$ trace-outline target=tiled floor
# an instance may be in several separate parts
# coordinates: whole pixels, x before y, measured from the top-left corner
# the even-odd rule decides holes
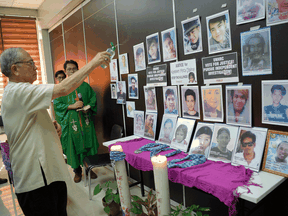
[[[71,175],[71,181],[66,182],[68,191],[68,196],[67,211],[69,216],[96,216],[108,215],[103,211],[102,199],[104,196],[105,191],[101,191],[97,196],[93,196],[92,200],[89,200],[88,191],[88,186],[84,188],[84,175],[81,182],[76,184],[73,180],[74,174],[70,166],[67,165]],[[17,199],[14,193],[11,194],[10,183],[0,184],[0,216],[6,216],[15,215],[15,207],[18,215],[23,215],[18,203]],[[113,180],[114,178],[113,172],[110,169],[103,167],[99,168],[95,168],[94,171],[97,173],[98,177],[97,179],[91,181],[92,186],[91,187],[93,191],[97,184],[105,182],[109,180]],[[7,173],[3,164],[2,159],[0,153],[0,178],[8,178]],[[141,196],[140,188],[137,186],[131,187],[131,194]],[[12,195],[14,198],[15,204],[13,204]]]

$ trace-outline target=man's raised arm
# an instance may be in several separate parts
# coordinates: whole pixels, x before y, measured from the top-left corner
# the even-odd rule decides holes
[[[91,61],[75,73],[62,81],[61,83],[57,84],[55,84],[53,91],[52,99],[53,99],[70,94],[74,90],[81,85],[81,84],[85,79],[94,69],[102,64],[109,66],[111,53],[105,52],[99,52]]]

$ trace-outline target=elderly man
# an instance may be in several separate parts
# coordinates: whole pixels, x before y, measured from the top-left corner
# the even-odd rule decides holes
[[[74,181],[76,183],[80,182],[82,178],[82,170],[81,165],[84,157],[97,154],[99,145],[95,132],[92,116],[96,114],[97,110],[97,101],[96,94],[87,82],[83,82],[77,89],[68,95],[54,99],[54,104],[55,118],[60,124],[62,128],[62,132],[61,142],[63,151],[67,158],[67,163],[72,167],[75,174]],[[78,63],[72,60],[64,62],[64,70],[69,77],[78,72]],[[91,172],[91,178],[94,179],[98,176],[93,172]],[[85,111],[79,111],[84,105]]]
[[[62,156],[61,143],[47,110],[51,104],[51,100],[69,94],[82,84],[85,78],[99,65],[104,64],[108,66],[110,54],[106,52],[100,52],[85,66],[76,73],[55,85],[53,84],[31,85],[37,79],[37,68],[31,56],[22,48],[10,48],[3,52],[0,59],[2,73],[9,78],[9,82],[4,91],[2,105],[2,115],[5,126],[5,130],[10,146],[10,158],[15,190],[19,203],[25,215],[67,215],[66,209],[67,201],[67,190],[65,181],[70,176]],[[61,127],[57,123],[57,128]]]

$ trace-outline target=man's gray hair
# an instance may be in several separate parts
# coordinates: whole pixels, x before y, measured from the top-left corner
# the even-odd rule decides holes
[[[18,61],[21,61],[23,57],[22,58],[22,53],[19,51],[25,50],[22,48],[10,48],[8,49],[7,49],[2,53],[0,57],[1,71],[6,77],[10,77],[12,73],[11,72],[11,68],[12,64]]]

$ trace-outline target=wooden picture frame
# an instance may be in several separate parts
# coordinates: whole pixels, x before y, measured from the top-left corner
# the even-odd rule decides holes
[[[269,130],[267,135],[266,144],[263,161],[262,168],[262,170],[271,173],[282,176],[287,178],[288,176],[288,162],[287,164],[288,159],[286,155],[288,155],[288,136],[288,132],[279,131],[273,130]],[[285,152],[283,157],[283,153],[279,153],[281,154],[282,154],[279,159],[277,150],[281,147],[285,149],[286,153]],[[283,147],[283,142],[287,143]],[[279,161],[279,160],[283,160],[284,161]]]

